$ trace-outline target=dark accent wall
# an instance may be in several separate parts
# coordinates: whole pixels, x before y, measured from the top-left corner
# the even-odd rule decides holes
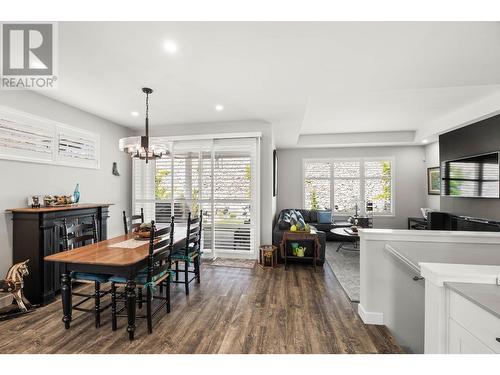
[[[439,139],[440,157],[440,162],[452,159],[496,151],[500,151],[500,114],[453,131],[440,135]],[[457,215],[461,215],[484,218],[500,221],[500,199],[488,198],[471,198],[449,197],[441,196],[440,201],[441,211],[451,213]]]

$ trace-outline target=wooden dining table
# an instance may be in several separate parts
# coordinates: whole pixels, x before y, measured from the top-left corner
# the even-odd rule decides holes
[[[63,312],[62,320],[66,329],[69,329],[72,318],[72,298],[71,271],[98,274],[106,274],[120,276],[128,279],[125,288],[128,324],[127,331],[132,341],[134,337],[136,314],[136,284],[135,280],[139,272],[147,266],[149,251],[149,240],[143,240],[144,244],[131,248],[125,241],[133,240],[136,235],[132,234],[118,236],[111,239],[46,256],[44,261],[57,262],[63,265],[61,277],[61,297]],[[174,230],[174,249],[182,248],[186,242],[186,225],[175,225]],[[158,230],[163,226],[158,225]]]

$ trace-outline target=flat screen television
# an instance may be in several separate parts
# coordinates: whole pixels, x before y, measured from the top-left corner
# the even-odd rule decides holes
[[[499,177],[500,173],[499,164],[499,151],[490,153],[472,156],[454,160],[441,162],[441,195],[455,197],[494,198],[499,198]]]

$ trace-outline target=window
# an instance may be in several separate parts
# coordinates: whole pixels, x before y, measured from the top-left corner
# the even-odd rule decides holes
[[[393,215],[393,186],[392,159],[366,159],[304,160],[304,207],[308,209],[328,209],[332,206],[335,213],[339,215],[353,215],[356,211],[356,205],[359,214],[366,215],[366,203],[371,203],[374,215]]]
[[[365,181],[365,202],[372,202],[374,214],[383,215],[392,215],[392,165],[391,161],[372,160],[370,161],[365,161],[364,166],[365,171],[364,175]]]
[[[356,203],[360,207],[361,178],[360,161],[333,161],[333,179],[334,201],[334,212],[338,214],[343,214],[348,215],[355,212]]]
[[[146,219],[162,223],[169,222],[173,213],[177,222],[185,222],[189,212],[196,216],[203,209],[203,249],[207,251],[253,257],[256,250],[257,226],[257,155],[258,143],[255,138],[247,139],[231,139],[203,141],[175,141],[170,144],[171,156],[151,163],[153,170],[142,161],[134,161],[134,211],[139,212],[140,208],[145,206]]]
[[[304,165],[304,207],[308,209],[315,209],[319,210],[328,209],[331,207],[330,202],[331,169],[331,163],[328,161],[307,161]]]

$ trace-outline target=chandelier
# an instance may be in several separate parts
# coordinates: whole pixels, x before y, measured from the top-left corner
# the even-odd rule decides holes
[[[149,95],[154,91],[149,88],[142,88],[142,92],[146,94],[146,106],[145,129],[145,136],[138,136],[123,138],[119,140],[119,146],[120,150],[126,152],[133,158],[144,160],[148,163],[148,160],[158,159],[168,155],[168,151],[165,142],[161,142],[159,139],[151,138],[149,136]]]

